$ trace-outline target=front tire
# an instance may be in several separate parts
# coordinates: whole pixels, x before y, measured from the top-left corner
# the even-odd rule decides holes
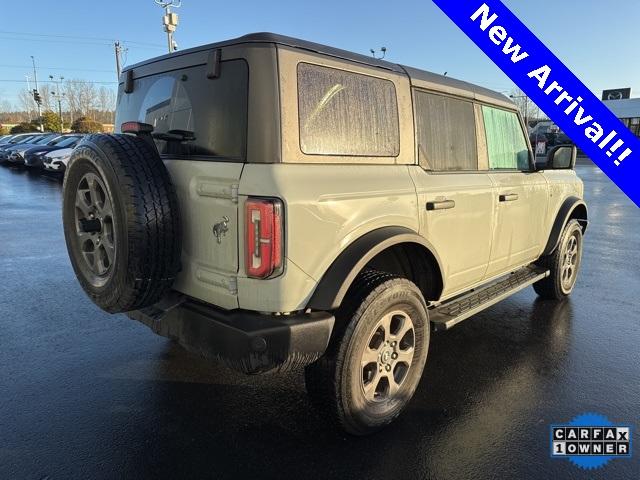
[[[413,396],[422,375],[427,356],[430,336],[430,331],[426,304],[420,290],[409,280],[382,272],[366,271],[357,278],[337,316],[336,331],[327,352],[319,361],[307,367],[305,374],[307,390],[312,400],[334,420],[337,425],[347,432],[356,435],[369,434],[391,423],[402,411]]]
[[[549,276],[537,282],[533,285],[534,289],[539,296],[545,299],[561,300],[571,294],[575,285],[581,262],[583,243],[583,232],[580,223],[576,220],[572,219],[566,225],[561,236],[559,244],[555,251],[551,254],[542,258],[538,262],[539,265],[550,270]]]

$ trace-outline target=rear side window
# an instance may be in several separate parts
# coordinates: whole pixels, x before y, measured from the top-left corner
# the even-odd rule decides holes
[[[478,169],[478,161],[474,107],[471,102],[415,90],[414,98],[419,162],[424,169],[435,171],[473,171]]]
[[[300,148],[305,154],[320,155],[384,157],[396,157],[399,153],[399,135],[398,112],[395,86],[391,81],[356,73],[304,63],[299,63],[298,68],[298,89]]]
[[[221,61],[220,77],[213,79],[207,78],[205,65],[197,66],[137,79],[134,84],[134,90],[131,94],[119,93],[116,124],[118,129],[123,122],[138,121],[153,125],[155,140],[159,153],[175,157],[213,157],[244,161],[246,153],[248,94],[248,66],[244,60]],[[185,135],[192,138],[192,140],[180,141]]]
[[[486,106],[482,106],[489,164],[489,168],[493,170],[507,169],[514,170],[529,170],[529,152],[525,136],[517,113]]]

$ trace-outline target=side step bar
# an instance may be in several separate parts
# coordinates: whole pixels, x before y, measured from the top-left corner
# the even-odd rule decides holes
[[[493,305],[532,284],[548,276],[550,272],[539,267],[529,265],[507,275],[495,281],[433,307],[429,308],[429,319],[433,324],[436,331],[449,329],[458,323]]]

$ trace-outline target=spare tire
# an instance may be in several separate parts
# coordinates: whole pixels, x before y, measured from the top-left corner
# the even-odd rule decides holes
[[[69,162],[63,183],[63,225],[68,253],[75,273],[84,291],[102,309],[111,313],[125,312],[142,308],[156,303],[171,286],[180,268],[181,238],[180,220],[177,196],[168,171],[154,147],[141,138],[120,134],[112,135],[98,134],[88,136],[75,148]]]

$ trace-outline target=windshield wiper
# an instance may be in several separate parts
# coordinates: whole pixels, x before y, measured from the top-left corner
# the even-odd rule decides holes
[[[165,133],[159,132],[151,134],[154,139],[163,140],[169,142],[181,142],[192,141],[196,139],[194,132],[185,130],[173,129],[175,130],[170,130]]]

